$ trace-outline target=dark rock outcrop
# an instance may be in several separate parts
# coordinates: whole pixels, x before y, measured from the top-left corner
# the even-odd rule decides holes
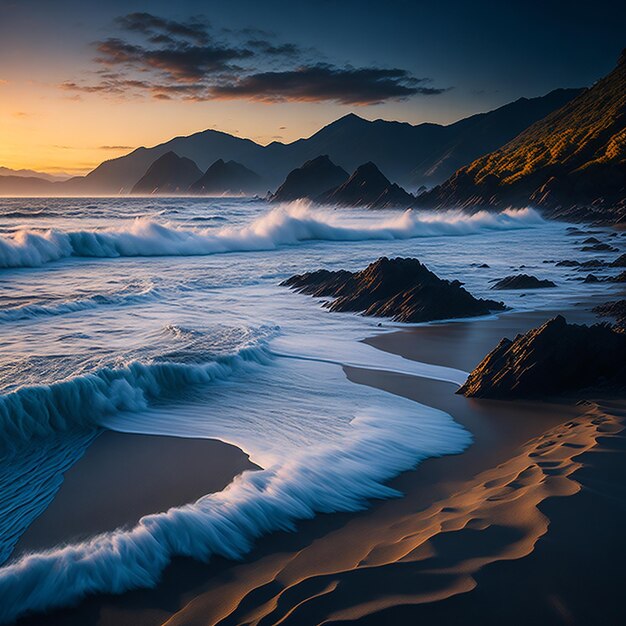
[[[582,247],[582,251],[586,252],[591,251],[595,252],[598,251],[602,251],[615,252],[619,249],[608,244],[599,242],[592,245]]]
[[[336,188],[328,191],[317,198],[317,202],[341,206],[378,208],[397,207],[408,208],[416,198],[394,183],[391,183],[373,162],[368,162],[358,167],[348,180]]]
[[[626,299],[608,302],[596,307],[592,310],[601,317],[608,317],[614,319],[617,327],[623,330],[626,330]]]
[[[583,280],[584,283],[596,283],[601,282],[599,278],[596,275],[589,273]]]
[[[443,184],[420,196],[417,201],[418,206],[491,206],[495,208],[532,205],[542,208],[548,217],[614,223],[626,221],[626,143],[623,138],[626,127],[626,52],[622,54],[615,69],[560,109],[534,124],[497,150],[460,169]]]
[[[504,337],[493,351],[489,353],[471,373],[467,380],[457,392],[470,397],[477,397],[506,399],[528,397],[547,397],[563,394],[576,394],[583,391],[592,392],[597,389],[614,390],[623,389],[626,384],[626,335],[606,324],[590,326],[568,324],[562,316],[557,316],[541,326],[516,337],[513,341]]]
[[[142,178],[132,188],[131,194],[156,194],[161,195],[168,194],[187,193],[190,186],[202,176],[202,172],[192,160],[184,157],[180,157],[171,150],[154,161]]]
[[[390,259],[383,257],[359,272],[321,270],[291,277],[281,284],[302,293],[318,297],[331,297],[335,299],[324,304],[332,311],[360,312],[369,316],[389,317],[402,322],[417,322],[478,316],[505,309],[503,303],[490,300],[477,299],[464,289],[458,281],[442,280],[416,259],[408,258]]]
[[[623,254],[612,262],[610,264],[611,268],[612,267],[626,268],[626,253],[624,254]]]
[[[218,158],[200,178],[191,185],[189,191],[194,194],[217,195],[252,195],[263,191],[263,182],[260,176],[241,164],[231,160],[226,162]]]
[[[304,198],[313,200],[322,194],[343,184],[349,177],[348,173],[342,168],[334,164],[328,156],[324,155],[308,161],[301,167],[291,171],[284,182],[270,199],[273,202],[284,202]]]
[[[497,281],[490,289],[497,290],[532,289],[545,288],[552,288],[557,287],[555,283],[549,280],[540,280],[533,276],[525,274],[518,274],[509,276]]]

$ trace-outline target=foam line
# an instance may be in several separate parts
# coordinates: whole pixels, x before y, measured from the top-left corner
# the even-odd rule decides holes
[[[405,239],[446,235],[468,235],[487,230],[508,230],[534,227],[544,221],[533,209],[509,210],[498,213],[483,211],[469,215],[460,211],[428,212],[409,210],[397,216],[365,224],[346,223],[346,216],[336,211],[314,210],[305,205],[296,203],[273,209],[245,227],[215,229],[185,229],[164,225],[144,219],[136,219],[128,227],[116,229],[66,232],[58,230],[38,231],[21,230],[11,236],[0,236],[0,268],[34,267],[69,257],[94,257],[185,256],[268,250],[309,241],[332,241],[345,242]]]

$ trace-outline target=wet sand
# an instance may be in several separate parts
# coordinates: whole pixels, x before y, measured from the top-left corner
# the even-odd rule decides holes
[[[192,502],[206,494],[221,490],[245,469],[258,469],[240,449],[219,441],[118,433],[105,430],[95,441],[80,460],[65,474],[62,486],[45,512],[37,518],[20,539],[14,551],[14,557],[26,552],[40,550],[72,542],[121,527],[135,525],[142,516]]]
[[[620,523],[626,508],[625,405],[621,400],[592,403],[515,403],[467,399],[454,394],[455,386],[391,373],[349,368],[345,373],[354,383],[372,385],[449,412],[473,433],[475,442],[464,454],[430,459],[392,482],[406,497],[376,503],[363,513],[323,515],[300,524],[297,533],[276,533],[263,539],[242,564],[218,559],[207,565],[184,559],[175,559],[158,588],[87,599],[78,607],[23,621],[29,624],[136,624],[140,625],[239,624],[392,624],[415,623],[459,624],[465,615],[482,624],[574,624],[619,623],[624,613],[621,604],[621,561],[626,545]],[[381,335],[367,341],[378,347],[413,358],[469,370],[504,335],[512,336],[544,321],[549,313],[503,315],[499,319],[436,325]],[[571,321],[594,320],[584,309],[567,315]]]

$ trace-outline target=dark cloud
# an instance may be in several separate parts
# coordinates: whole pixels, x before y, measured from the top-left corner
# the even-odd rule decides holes
[[[184,99],[198,101],[217,99],[243,99],[266,102],[298,101],[315,102],[328,101],[351,105],[377,104],[392,99],[403,99],[417,95],[437,95],[446,90],[430,86],[430,79],[416,78],[404,69],[369,67],[353,68],[318,62],[320,55],[313,50],[303,49],[293,43],[277,41],[274,34],[252,28],[234,31],[220,30],[218,38],[206,20],[195,18],[184,22],[167,19],[148,13],[130,13],[116,19],[116,25],[125,33],[95,43],[99,68],[96,72],[97,81],[66,81],[61,86],[65,91],[77,93],[107,94],[114,97],[128,98],[149,96],[159,100]],[[227,32],[228,41],[221,40]]]
[[[267,102],[286,101],[335,101],[343,104],[358,105],[377,104],[390,99],[402,99],[415,95],[435,95],[443,93],[445,89],[424,86],[430,79],[416,79],[403,69],[362,68],[340,68],[325,64],[320,64],[292,70],[279,72],[264,72],[242,77],[234,83],[215,86],[211,90],[212,97],[227,99],[241,98]]]
[[[96,59],[99,63],[109,66],[115,66],[122,65],[139,70],[148,70],[153,69],[165,72],[172,78],[182,80],[198,80],[211,73],[226,71],[232,69],[229,62],[250,58],[255,54],[250,50],[234,48],[217,44],[209,44],[202,46],[194,45],[183,42],[177,42],[169,47],[147,48],[126,42],[117,38],[110,38],[97,44],[97,50],[99,55]]]
[[[162,18],[146,12],[135,12],[116,18],[116,24],[124,30],[148,35],[157,43],[172,41],[173,37],[189,39],[199,44],[204,44],[209,40],[208,31],[210,24],[201,18],[193,19],[183,22]]]
[[[279,44],[274,44],[267,40],[259,39],[251,39],[246,42],[247,46],[267,55],[290,56],[297,56],[301,54],[300,48],[296,45],[291,43]]]
[[[99,150],[109,151],[114,150],[130,150],[134,149],[134,146],[120,145],[103,145],[98,147]]]

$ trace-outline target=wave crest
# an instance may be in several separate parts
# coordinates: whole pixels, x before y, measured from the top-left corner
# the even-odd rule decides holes
[[[0,397],[0,449],[12,449],[27,441],[60,432],[84,428],[96,428],[104,417],[124,411],[136,412],[147,408],[150,402],[166,393],[178,391],[193,385],[202,385],[227,378],[234,373],[254,364],[267,364],[272,358],[266,346],[243,347],[235,354],[228,356],[218,356],[209,362],[179,362],[156,359],[149,363],[134,361],[122,368],[104,367],[91,374],[79,375],[67,380],[45,385],[23,387]]]
[[[508,230],[532,227],[542,223],[542,219],[534,209],[509,210],[498,213],[484,211],[468,214],[460,211],[428,212],[409,210],[397,216],[368,224],[347,224],[341,222],[350,212],[341,213],[322,210],[314,210],[300,202],[273,209],[245,227],[227,227],[220,229],[185,229],[164,225],[144,219],[137,219],[123,229],[64,232],[56,230],[40,231],[18,231],[14,236],[0,236],[0,267],[35,267],[71,256],[82,257],[186,256],[267,250],[308,241],[342,241],[346,242],[473,234],[485,230]]]
[[[385,484],[392,477],[413,467],[424,458],[461,452],[470,442],[471,436],[449,416],[435,409],[411,403],[411,409],[390,415],[364,414],[354,420],[351,436],[337,445],[303,450],[299,458],[280,462],[266,469],[244,472],[223,491],[205,496],[194,503],[142,518],[134,528],[104,534],[82,543],[24,557],[0,570],[0,620],[10,621],[28,611],[44,610],[73,603],[90,593],[120,593],[130,589],[154,586],[173,556],[186,556],[205,561],[216,555],[232,558],[241,558],[260,536],[276,530],[293,530],[298,520],[311,518],[318,512],[356,511],[365,508],[369,499],[394,497],[400,494]],[[414,414],[417,405],[420,419]]]

